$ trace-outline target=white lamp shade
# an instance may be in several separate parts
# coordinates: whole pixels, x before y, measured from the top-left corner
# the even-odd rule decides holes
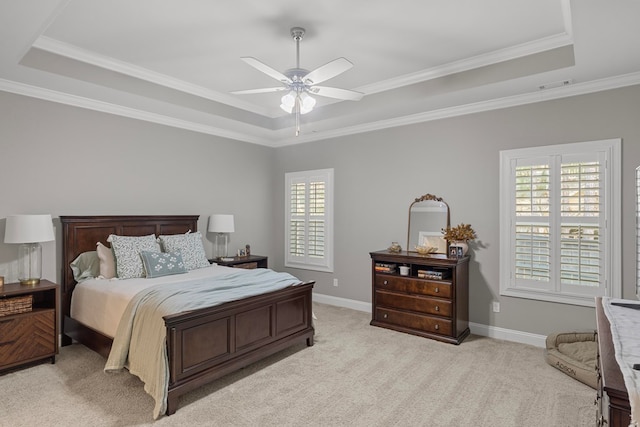
[[[16,215],[7,217],[6,222],[4,243],[28,243],[45,242],[55,240],[51,215],[47,214],[41,215]]]
[[[209,219],[208,232],[229,233],[234,232],[234,216],[230,214],[213,214],[215,215],[210,215]]]

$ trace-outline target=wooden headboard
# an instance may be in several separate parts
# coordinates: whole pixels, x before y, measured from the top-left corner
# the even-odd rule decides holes
[[[152,234],[159,235],[167,235],[185,233],[190,230],[196,232],[199,215],[154,215],[150,216],[61,216],[62,232],[62,294],[61,303],[63,315],[69,315],[71,295],[76,284],[69,264],[81,253],[96,250],[96,242],[105,243],[110,234],[133,236],[140,236]]]

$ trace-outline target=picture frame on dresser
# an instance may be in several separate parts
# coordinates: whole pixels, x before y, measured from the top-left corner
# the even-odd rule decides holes
[[[435,253],[446,253],[447,242],[443,237],[441,232],[425,231],[418,231],[418,237],[419,245],[422,246],[432,248],[436,248]]]

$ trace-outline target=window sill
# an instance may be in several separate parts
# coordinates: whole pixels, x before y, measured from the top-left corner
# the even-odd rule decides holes
[[[574,305],[590,307],[595,307],[595,296],[589,296],[569,295],[553,293],[548,293],[537,291],[509,288],[511,289],[505,289],[500,291],[500,295],[519,298],[523,298],[542,301]]]

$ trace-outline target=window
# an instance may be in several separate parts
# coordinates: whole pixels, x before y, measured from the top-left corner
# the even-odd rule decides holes
[[[286,232],[285,265],[289,267],[333,272],[333,169],[324,169],[311,171],[295,172],[285,174],[286,202]]]
[[[621,140],[607,140],[511,150],[500,152],[500,224],[505,224],[500,231],[500,294],[504,295],[581,305],[593,306],[595,296],[621,296],[621,255],[620,194]]]

